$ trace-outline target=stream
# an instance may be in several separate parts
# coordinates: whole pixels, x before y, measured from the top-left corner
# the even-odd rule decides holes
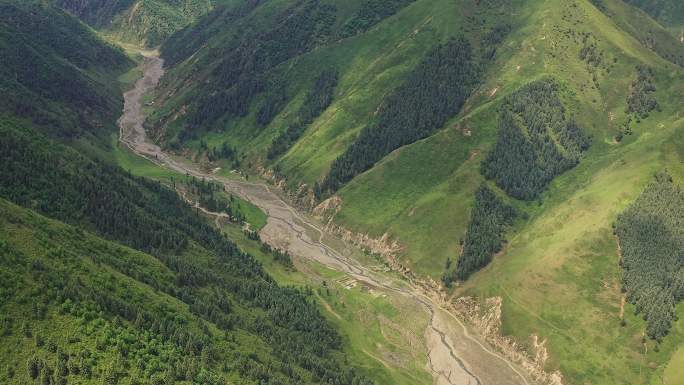
[[[261,239],[273,247],[285,249],[295,257],[317,261],[329,268],[347,274],[355,279],[390,295],[402,296],[418,303],[428,315],[428,324],[424,334],[426,350],[426,368],[432,375],[434,385],[497,385],[530,384],[520,369],[475,336],[469,334],[468,329],[458,317],[442,307],[440,303],[426,294],[425,290],[406,280],[393,279],[364,266],[352,257],[354,248],[328,232],[313,219],[289,205],[269,185],[225,178],[201,170],[196,164],[172,157],[155,144],[148,141],[143,125],[145,118],[141,104],[141,97],[154,89],[164,73],[163,60],[154,54],[145,53],[146,57],[141,66],[143,77],[136,82],[134,88],[124,93],[124,110],[119,122],[121,144],[133,152],[163,167],[223,184],[228,192],[235,194],[261,208],[268,215],[267,224],[260,232]],[[221,216],[202,209],[206,214]]]

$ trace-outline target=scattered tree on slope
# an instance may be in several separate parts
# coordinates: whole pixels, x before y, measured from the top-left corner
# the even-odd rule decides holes
[[[630,92],[627,99],[627,113],[634,113],[638,119],[644,119],[648,117],[650,112],[656,109],[660,109],[659,105],[653,94],[656,90],[656,87],[654,83],[653,73],[653,69],[643,66],[637,66],[637,78],[632,82]]]

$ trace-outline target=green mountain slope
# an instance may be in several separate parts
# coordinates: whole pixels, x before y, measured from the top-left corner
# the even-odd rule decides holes
[[[0,113],[29,119],[53,136],[75,138],[86,132],[97,135],[111,129],[122,104],[121,94],[116,81],[117,76],[133,64],[120,50],[108,45],[99,39],[87,28],[63,12],[35,1],[2,0],[0,4],[0,54],[4,60],[0,70]]]
[[[11,86],[3,90],[3,109],[0,115],[0,261],[0,326],[1,383],[23,384],[38,381],[45,384],[86,383],[318,384],[323,383],[367,384],[372,382],[346,362],[340,335],[319,311],[311,290],[279,286],[253,257],[245,253],[171,189],[157,181],[133,176],[107,160],[113,157],[105,152],[121,108],[118,77],[131,63],[121,52],[106,45],[76,19],[45,4],[3,1],[1,14],[3,70],[9,71],[3,81]],[[176,182],[190,189],[198,182],[181,180]],[[9,108],[21,102],[22,109]]]
[[[684,28],[684,4],[677,0],[625,0],[626,3],[639,7],[659,21],[664,25],[672,28],[674,32],[681,36],[683,35],[681,28]]]
[[[77,227],[55,224],[42,227],[45,219],[32,220],[15,233],[11,230],[25,220],[12,220],[14,214],[27,219],[38,216],[3,202],[6,233],[2,239],[11,246],[2,270],[5,275],[15,277],[7,283],[7,294],[2,303],[9,336],[16,336],[22,355],[2,354],[3,363],[19,374],[19,368],[34,365],[24,357],[38,356],[40,372],[68,373],[60,370],[50,371],[71,360],[51,355],[55,349],[47,345],[47,353],[40,342],[32,345],[13,320],[19,320],[58,341],[60,352],[87,350],[89,372],[82,373],[88,382],[91,376],[108,382],[110,377],[140,379],[168,378],[214,384],[242,378],[247,383],[325,383],[332,380],[347,383],[366,383],[365,379],[343,365],[339,356],[340,338],[320,314],[305,292],[278,286],[252,257],[242,252],[194,211],[174,192],[156,182],[132,176],[117,167],[84,157],[71,148],[43,138],[29,126],[16,121],[6,120],[0,124],[3,169],[0,173],[0,196]],[[73,343],[68,336],[89,325],[89,321],[113,328],[103,336],[90,334]],[[99,263],[113,267],[117,277],[124,275],[122,286],[102,283],[113,273]],[[34,291],[47,294],[28,303],[20,296]],[[65,322],[65,330],[49,332],[48,325],[57,320]],[[19,384],[34,372],[30,369],[11,381]],[[15,281],[19,276],[34,284],[35,288]],[[35,267],[35,274],[24,270],[27,260]],[[163,356],[161,362],[150,360],[150,354]],[[146,340],[134,344],[137,335],[145,335]],[[41,322],[48,315],[65,313],[65,320],[56,315]],[[43,309],[39,315],[28,313],[36,307]],[[63,259],[64,266],[46,262]],[[119,349],[109,351],[97,343]],[[87,322],[83,325],[79,320],[85,313]],[[161,301],[159,309],[149,305]],[[127,245],[136,252],[111,242]],[[103,354],[91,351],[93,346]]]
[[[205,152],[226,142],[237,149],[244,167],[284,180],[294,199],[311,206],[326,197],[325,181],[337,159],[366,138],[396,97],[437,45],[463,35],[480,53],[495,49],[468,101],[427,133],[381,151],[380,157],[346,177],[326,205],[331,225],[375,238],[386,236],[403,246],[398,258],[413,272],[436,279],[455,275],[460,255],[471,255],[477,268],[492,262],[464,282],[455,282],[456,294],[503,297],[503,330],[525,346],[533,335],[548,340],[546,369],[559,369],[568,383],[659,383],[665,369],[679,366],[677,349],[682,343],[682,323],[677,321],[662,342],[641,338],[647,325],[630,304],[620,311],[622,273],[611,228],[619,213],[635,200],[656,171],[667,168],[676,184],[683,185],[682,151],[682,44],[646,13],[619,0],[486,2],[417,0],[377,23],[374,27],[347,38],[308,40],[257,73],[233,73],[239,79],[256,79],[258,86],[220,99],[211,87],[228,53],[253,44],[233,27],[221,29],[207,18],[181,40],[192,36],[196,44],[185,52],[172,38],[162,51],[170,69],[157,96],[158,109],[148,123],[168,149],[184,150],[213,167]],[[303,128],[291,129],[321,73],[333,67],[338,73],[330,105]],[[484,183],[502,202],[495,207],[514,207],[519,214],[514,221],[502,213],[499,224],[472,220],[471,215],[489,210],[474,198]],[[275,3],[231,15],[236,25],[247,21],[259,32],[265,23],[292,3]],[[219,111],[210,124],[193,120],[199,98],[215,109],[239,99],[241,104],[232,112]],[[555,89],[515,104],[521,96],[549,80]],[[368,145],[341,165],[345,172],[376,149]],[[285,134],[288,149],[279,156],[268,156],[272,144]],[[341,7],[334,10],[331,37],[349,14]],[[403,127],[394,121],[387,131],[400,136]],[[490,46],[483,43],[498,30],[503,35]],[[258,121],[265,106],[274,118]],[[422,131],[422,122],[409,121],[408,126]],[[447,90],[438,90],[436,94],[447,98]],[[405,106],[392,117],[411,110]],[[253,58],[241,56],[247,66]],[[681,303],[674,312],[682,315]]]
[[[187,26],[212,9],[214,1],[210,0],[122,0],[110,1],[100,0],[92,1],[70,0],[53,0],[53,3],[71,13],[95,28],[99,29],[121,41],[137,43],[152,47],[159,45],[173,33]]]
[[[208,168],[239,168],[277,181],[297,203],[318,213],[334,228],[382,256],[395,258],[419,277],[441,282],[450,296],[500,297],[502,331],[548,371],[559,370],[566,384],[681,384],[684,361],[684,306],[681,302],[681,188],[684,184],[684,69],[684,46],[678,39],[679,3],[608,0],[416,0],[170,2],[152,1],[60,3],[99,29],[122,39],[160,45],[168,70],[148,107],[150,133],[168,150],[197,160]],[[203,382],[282,383],[367,383],[365,375],[348,365],[341,338],[319,313],[310,290],[279,287],[257,262],[190,209],[167,186],[131,175],[106,162],[110,155],[91,158],[49,138],[107,137],[121,103],[109,81],[130,65],[122,54],[106,46],[65,14],[36,3],[25,5],[4,0],[0,46],[8,57],[2,95],[0,195],[4,285],[1,293],[6,338],[21,354],[2,353],[7,377],[20,384],[32,377],[87,383],[87,374],[100,380],[136,378]],[[46,327],[60,321],[70,333],[105,328],[78,341]],[[170,173],[169,184],[202,195],[196,181],[183,184]],[[138,165],[124,154],[113,153],[119,162]],[[368,238],[396,241],[396,248]],[[48,292],[30,301],[30,292]],[[108,274],[121,278],[108,285]],[[29,295],[14,289],[26,285]]]

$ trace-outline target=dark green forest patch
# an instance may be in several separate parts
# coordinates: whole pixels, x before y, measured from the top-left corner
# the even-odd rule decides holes
[[[443,277],[443,281],[448,287],[456,280],[465,280],[473,273],[479,270],[491,262],[493,255],[501,250],[504,240],[504,234],[506,229],[518,215],[516,209],[502,201],[492,190],[485,186],[481,186],[476,193],[474,205],[462,249],[462,253],[458,259],[455,269],[451,269],[450,259],[446,267],[447,271]]]
[[[119,87],[110,87],[106,81],[114,79],[132,64],[121,51],[106,44],[79,22],[60,10],[33,1],[23,2],[11,0],[0,3],[0,56],[2,60],[0,67],[0,112],[11,115],[29,119],[50,136],[64,138],[74,138],[87,133],[103,135],[108,122],[115,121],[115,114],[119,112],[122,104]]]
[[[433,49],[414,70],[403,84],[387,97],[379,109],[378,118],[364,129],[354,143],[339,157],[333,162],[329,173],[322,184],[324,192],[334,192],[355,176],[370,168],[383,157],[401,146],[412,143],[431,134],[435,130],[442,127],[449,118],[457,114],[478,82],[481,69],[469,42],[464,39],[454,39]]]
[[[542,192],[554,177],[573,167],[579,162],[581,155],[590,145],[590,140],[583,132],[573,118],[569,116],[559,96],[559,85],[553,80],[547,79],[533,82],[506,98],[500,112],[497,142],[481,165],[481,172],[486,178],[491,179],[510,196],[523,200],[533,200]]]
[[[633,204],[619,216],[615,226],[615,231],[620,243],[622,255],[621,264],[624,269],[623,286],[627,293],[628,300],[636,306],[636,312],[642,314],[647,323],[646,332],[650,337],[659,341],[669,332],[673,322],[677,320],[674,307],[684,296],[684,192],[674,184],[670,176],[663,173],[657,175]]]

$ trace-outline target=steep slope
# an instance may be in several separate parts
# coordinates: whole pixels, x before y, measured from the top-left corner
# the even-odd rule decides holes
[[[417,1],[361,34],[331,43],[323,43],[268,70],[285,80],[286,102],[276,92],[282,85],[269,83],[234,116],[224,116],[211,126],[180,138],[199,92],[187,90],[207,78],[215,61],[209,52],[222,53],[211,39],[201,41],[207,47],[187,53],[177,62],[169,51],[170,73],[157,100],[162,105],[151,123],[159,137],[173,148],[190,148],[192,155],[209,164],[204,152],[227,141],[237,149],[245,167],[272,169],[302,203],[317,202],[315,182],[323,182],[336,158],[347,151],[406,80],[435,46],[463,34],[475,45],[505,21],[511,24],[477,87],[459,113],[452,113],[444,124],[413,143],[404,143],[364,172],[358,174],[317,209],[341,234],[378,253],[397,258],[413,272],[439,279],[447,268],[456,269],[462,252],[461,241],[477,246],[467,228],[484,228],[483,239],[497,243],[476,257],[493,262],[456,288],[456,295],[497,296],[503,298],[503,331],[527,347],[545,342],[549,357],[539,357],[548,369],[560,369],[567,383],[655,383],[682,342],[682,324],[677,321],[662,342],[641,338],[647,325],[628,303],[621,311],[621,274],[611,229],[618,213],[634,201],[655,171],[667,167],[676,183],[683,181],[681,144],[684,127],[679,112],[682,100],[681,45],[647,14],[620,1],[566,1],[487,3],[487,10],[472,2]],[[299,131],[282,157],[266,160],[269,145],[294,122],[317,76],[332,65],[339,72],[331,104],[304,129]],[[545,119],[528,119],[525,108],[516,107],[514,120],[502,117],[508,98],[547,78],[554,82],[560,107],[532,109]],[[470,226],[476,192],[483,184],[523,215],[489,226]],[[500,158],[489,173],[483,163],[497,147],[521,152],[530,141],[536,158]],[[259,125],[256,118],[262,105],[284,105],[269,124]],[[519,127],[518,141],[502,141],[502,127]],[[511,186],[527,180],[535,181],[529,194],[517,194]],[[530,178],[523,177],[528,165],[532,167]],[[681,304],[674,311],[681,316]]]
[[[671,28],[678,37],[684,36],[684,31],[681,30],[684,28],[684,4],[677,0],[625,0],[626,3],[636,6],[642,9],[664,25]]]
[[[124,55],[101,42],[93,33],[72,17],[45,4],[2,1],[3,55],[11,88],[3,89],[3,100],[23,103],[24,109],[4,109],[0,115],[0,276],[4,277],[0,289],[0,364],[4,369],[0,377],[1,383],[100,383],[309,384],[330,383],[367,384],[372,383],[344,360],[341,337],[320,313],[310,291],[279,286],[253,257],[243,252],[170,188],[148,179],[136,177],[107,161],[106,149],[121,108],[117,77],[130,63]],[[40,71],[32,78],[20,70],[22,59],[28,68]],[[73,114],[89,112],[80,119],[67,119]],[[199,182],[188,181],[183,188],[189,190]],[[60,107],[45,112],[43,105]],[[56,121],[43,118],[54,112]],[[80,99],[93,94],[102,99]]]
[[[403,82],[408,73],[434,48],[451,37],[456,37],[465,26],[453,21],[466,19],[470,8],[475,7],[469,27],[473,28],[474,49],[479,56],[480,37],[491,31],[495,23],[481,20],[488,12],[502,12],[505,8],[496,1],[485,2],[476,6],[467,1],[463,4],[419,2],[404,2],[394,15],[389,14],[370,29],[346,36],[343,26],[360,18],[362,4],[394,2],[375,0],[332,5],[322,1],[300,3],[275,2],[254,8],[243,8],[238,12],[214,12],[194,28],[174,36],[161,49],[170,69],[156,103],[161,106],[150,122],[171,148],[189,147],[197,151],[203,138],[210,148],[228,142],[253,161],[262,164],[271,145],[298,117],[298,112],[317,77],[326,70],[335,69],[339,75],[330,106],[307,126],[316,126],[319,121],[326,121],[333,132],[304,151],[293,150],[274,160],[285,176],[304,172],[304,180],[311,184],[324,176],[332,160],[343,151],[352,138],[367,122],[367,117],[375,111],[387,93]],[[353,109],[344,115],[336,114],[331,120],[331,111],[340,111],[340,102]],[[310,130],[305,126],[297,136],[306,139]],[[241,25],[251,25],[254,29],[250,36]],[[421,74],[416,74],[415,83],[421,82]],[[294,25],[306,27],[294,31]],[[259,49],[247,48],[259,44]],[[298,147],[297,140],[291,147]]]
[[[50,135],[65,138],[75,138],[85,133],[92,135],[102,135],[107,129],[111,129],[122,104],[121,94],[116,81],[117,76],[133,64],[120,50],[108,45],[99,39],[87,28],[65,13],[36,1],[25,1],[3,0],[0,4],[0,54],[3,58],[3,64],[0,69],[0,114],[7,114],[29,119]]]
[[[642,14],[642,11],[637,8],[628,6],[621,1],[609,0],[603,0],[600,2],[594,2],[599,10],[603,12],[613,20],[621,29],[630,34],[638,40],[645,46],[649,48],[662,57],[680,66],[684,65],[684,31],[680,30],[676,33],[670,33],[661,25]],[[662,4],[665,7],[679,7],[679,10],[672,9],[671,12],[663,12],[676,18],[676,14],[684,15],[684,6],[679,3],[676,6],[673,2],[668,5]],[[645,7],[646,12],[655,8]],[[684,20],[681,20],[679,24],[684,26]]]
[[[256,261],[211,227],[174,192],[156,182],[133,177],[116,167],[83,157],[70,148],[43,138],[30,127],[17,121],[5,120],[0,125],[3,169],[0,173],[0,196],[77,227],[66,229],[57,225],[35,229],[35,223],[28,224],[29,234],[15,234],[9,229],[3,240],[18,247],[17,258],[2,265],[5,275],[23,274],[24,258],[32,258],[37,266],[45,266],[45,258],[65,258],[65,270],[53,265],[36,268],[39,273],[32,278],[37,290],[48,293],[39,306],[45,309],[38,320],[65,307],[72,316],[97,308],[103,323],[113,326],[111,338],[118,342],[121,364],[84,375],[105,379],[109,376],[152,379],[159,376],[215,383],[233,378],[278,383],[323,383],[333,381],[366,383],[350,368],[342,366],[336,353],[340,346],[340,338],[301,291],[278,287]],[[8,332],[22,337],[15,342],[23,346],[21,355],[4,354],[1,359],[17,373],[24,364],[23,360],[35,354],[50,364],[39,364],[40,370],[60,364],[43,352],[41,343],[30,346],[11,320],[26,320],[26,327],[46,332],[48,323],[33,322],[18,294],[34,289],[11,279],[8,287],[13,289],[3,306],[19,306],[10,318]],[[129,276],[139,294],[97,283],[104,272],[100,268],[79,273],[80,280],[67,272],[80,269],[93,258],[103,258],[119,272]],[[147,347],[126,342],[126,335],[150,332],[149,345],[157,338],[168,359],[161,362],[148,362],[143,353]],[[153,266],[140,271],[115,247],[88,232],[148,254],[140,264]],[[59,333],[74,333],[79,322],[66,316],[67,327]],[[150,309],[147,299],[156,303],[162,292],[168,305]],[[197,332],[187,329],[189,320],[179,316],[188,312],[197,325]],[[61,350],[73,348],[63,334],[52,337],[61,341]],[[88,358],[90,368],[114,352]],[[99,336],[92,335],[80,341],[91,348]],[[47,243],[25,242],[44,236],[51,240]],[[10,207],[3,219],[13,223],[11,213],[17,210]],[[201,362],[179,360],[181,356],[201,358]],[[23,375],[12,380],[18,383],[27,377]],[[88,243],[78,243],[84,238],[93,240]],[[65,239],[57,234],[73,234]]]
[[[76,16],[93,27],[122,41],[135,43],[153,47],[160,44],[173,33],[187,26],[212,9],[215,1],[211,0],[117,0],[113,1],[97,0],[93,1],[75,0],[53,0],[53,3]]]

